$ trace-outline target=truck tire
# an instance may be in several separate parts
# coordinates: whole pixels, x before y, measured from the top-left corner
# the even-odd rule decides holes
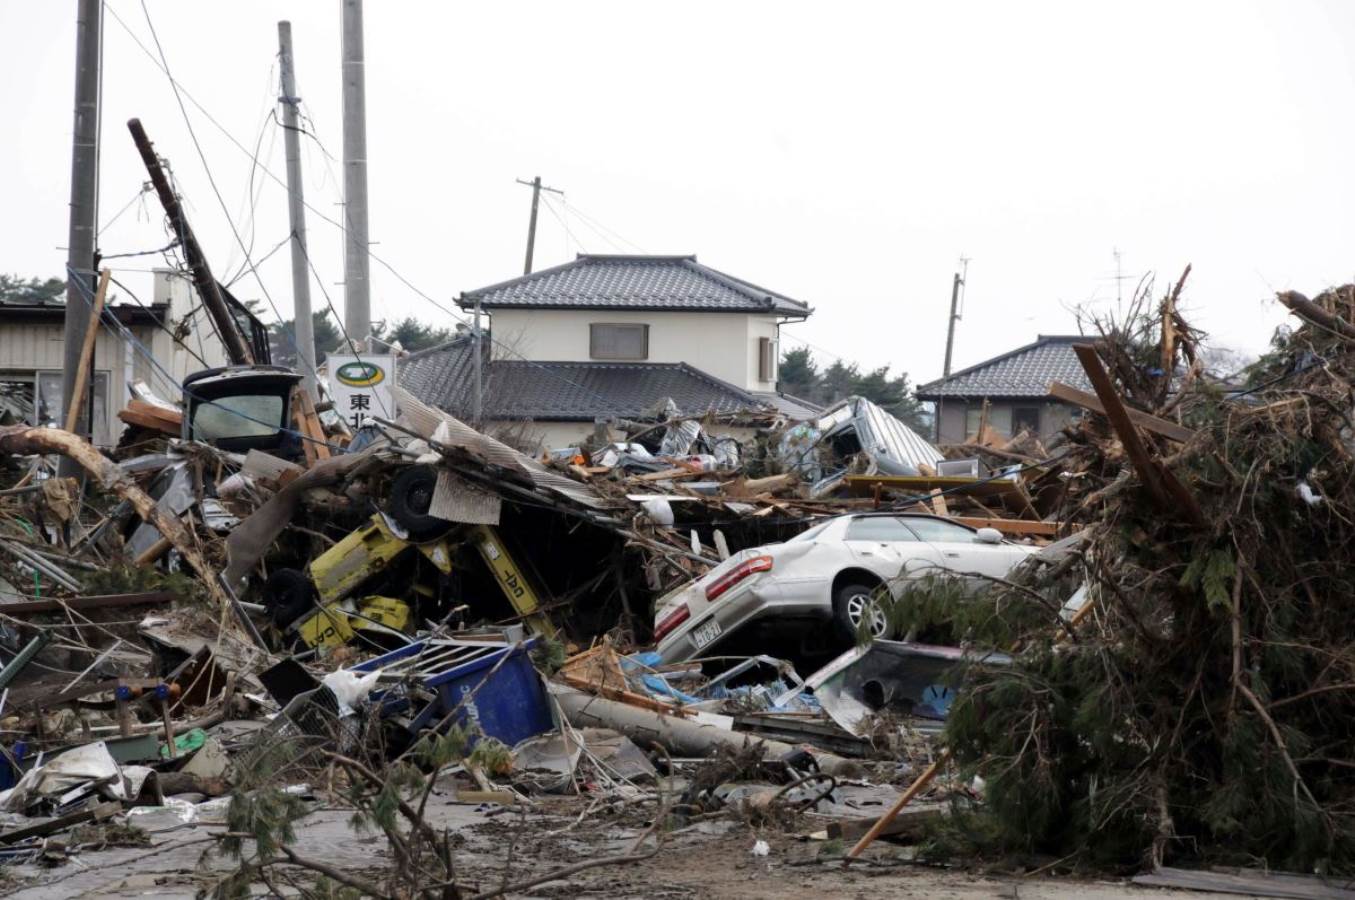
[[[311,611],[316,607],[317,592],[309,576],[299,570],[288,568],[281,568],[274,571],[265,582],[262,591],[262,600],[273,623],[280,629],[285,629]]]
[[[859,640],[861,618],[869,617],[871,635],[876,638],[887,637],[889,633],[888,618],[885,612],[874,599],[878,586],[860,581],[847,581],[835,588],[833,598],[833,613],[834,625],[840,636],[854,644]]]
[[[405,469],[392,481],[388,501],[388,513],[394,520],[408,531],[411,539],[417,542],[428,540],[440,536],[449,530],[453,523],[428,514],[436,485],[437,473],[433,466],[415,465]]]

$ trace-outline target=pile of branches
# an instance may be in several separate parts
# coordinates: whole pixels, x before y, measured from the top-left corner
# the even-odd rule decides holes
[[[1179,282],[1156,309],[1144,302],[1123,322],[1103,322],[1097,352],[1127,403],[1193,429],[1193,438],[1178,444],[1137,429],[1152,459],[1184,488],[1190,503],[1151,492],[1106,417],[1091,414],[1068,430],[1068,486],[1061,518],[1086,531],[1068,563],[1033,562],[1013,583],[985,597],[944,604],[906,594],[898,615],[908,627],[942,629],[973,645],[1021,649],[1011,668],[974,668],[952,709],[945,738],[963,769],[987,781],[982,807],[951,820],[963,848],[1122,872],[1171,860],[1268,866],[1301,871],[1355,871],[1355,471],[1355,285],[1333,289],[1310,301],[1294,293],[1280,296],[1303,322],[1276,335],[1272,352],[1249,370],[1246,390],[1210,384],[1194,354],[1197,338],[1174,310]],[[1068,629],[1062,605],[1080,584],[1094,606],[1077,629]]]

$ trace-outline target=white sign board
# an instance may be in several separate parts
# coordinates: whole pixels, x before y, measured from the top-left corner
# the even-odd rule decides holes
[[[373,424],[372,418],[394,419],[396,415],[394,391],[395,379],[395,357],[391,355],[366,355],[358,356],[329,354],[326,360],[331,394],[333,398],[335,412],[344,419],[350,429],[355,432],[365,425]]]

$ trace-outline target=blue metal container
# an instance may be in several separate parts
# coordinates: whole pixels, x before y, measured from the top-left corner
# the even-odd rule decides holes
[[[437,694],[437,699],[418,712],[411,724],[414,731],[436,724],[473,693],[456,714],[454,721],[510,745],[554,728],[545,689],[527,654],[534,640],[520,645],[453,640],[419,641],[353,667],[357,671],[381,670],[394,677],[415,677]],[[506,654],[509,658],[491,675],[487,675]]]

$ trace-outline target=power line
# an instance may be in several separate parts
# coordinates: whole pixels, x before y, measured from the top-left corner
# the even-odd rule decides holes
[[[163,48],[156,31],[145,0],[141,0],[141,7],[159,55],[162,68],[171,85],[176,101],[213,192],[220,206],[228,224],[262,293],[280,323],[284,320],[250,257],[250,253],[243,241],[220,191],[196,134],[179,90],[178,83],[171,74]],[[257,161],[257,153],[251,157]]]
[[[244,145],[175,79],[169,70],[162,51],[159,60],[110,6],[106,8],[133,41],[170,82],[189,130],[193,134],[192,126],[183,103],[183,98],[187,98],[202,114],[212,124],[235,146],[245,155],[255,160],[254,154]],[[411,291],[460,324],[467,325],[468,319],[452,310],[416,286],[384,259],[369,249],[368,255]],[[490,335],[489,344],[499,346],[503,351],[538,369],[562,383],[570,385],[599,400],[607,401],[601,395],[524,356],[513,348],[495,339]],[[309,201],[305,201],[304,206],[322,220],[337,228],[346,235],[347,231],[345,226],[312,205]],[[336,316],[342,331],[342,318],[338,317],[312,261],[308,258],[307,263],[326,298],[331,311]],[[259,163],[257,168],[285,189],[286,183],[264,164]],[[264,293],[280,322],[284,321],[264,288]],[[311,135],[327,159],[332,158],[316,136]],[[262,281],[256,269],[251,268],[252,273],[263,288]],[[202,152],[194,134],[193,140],[201,158]],[[147,21],[154,38],[155,34],[147,12]],[[213,181],[213,187],[220,203],[221,196]],[[232,229],[239,243],[239,236],[231,222]],[[352,346],[352,342],[344,331],[346,341]],[[157,37],[156,46],[161,48]],[[210,169],[207,175],[211,181]],[[206,169],[205,157],[203,163]]]

